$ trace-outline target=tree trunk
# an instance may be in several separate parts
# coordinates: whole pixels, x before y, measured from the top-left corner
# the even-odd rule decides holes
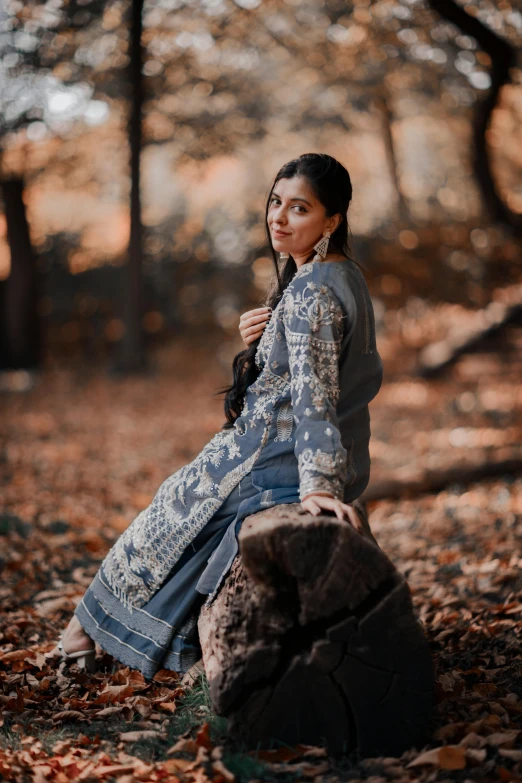
[[[513,228],[518,236],[522,231],[522,221],[519,215],[515,214],[503,200],[492,175],[490,155],[486,140],[486,134],[493,111],[497,104],[502,86],[510,81],[510,69],[516,65],[516,51],[510,44],[484,25],[477,16],[472,16],[453,0],[428,0],[429,6],[441,16],[458,27],[462,32],[476,40],[481,49],[487,53],[491,59],[491,87],[483,101],[477,101],[473,124],[473,164],[474,174],[481,191],[485,205],[493,221],[498,221]]]
[[[380,112],[382,119],[383,138],[385,146],[387,161],[390,175],[397,195],[398,203],[398,217],[401,225],[411,222],[411,217],[407,201],[402,190],[400,179],[398,175],[398,170],[396,149],[392,131],[393,121],[393,114],[384,88],[382,86],[376,90],[375,104]]]
[[[410,746],[424,743],[432,709],[433,689],[433,667],[429,648],[420,622],[416,619],[407,583],[369,534],[360,534],[348,523],[328,514],[314,517],[296,503],[275,506],[246,518],[239,533],[240,554],[213,602],[201,608],[198,629],[213,708],[228,718],[229,731],[252,747],[265,747],[274,740],[288,744],[325,744],[331,754],[348,753],[356,748],[363,756],[398,755]]]
[[[143,232],[141,212],[141,174],[140,170],[142,139],[143,86],[142,65],[143,61],[142,38],[142,24],[143,0],[133,0],[131,10],[131,32],[129,78],[131,93],[131,110],[129,124],[130,165],[131,171],[130,210],[130,233],[127,266],[125,270],[124,309],[124,323],[125,329],[118,361],[118,370],[124,372],[140,372],[146,369],[147,365],[144,334],[142,321],[144,313],[142,256],[143,252]]]
[[[418,365],[415,371],[415,375],[426,378],[435,377],[454,364],[465,354],[477,350],[490,339],[499,336],[508,327],[512,325],[522,325],[522,303],[509,305],[494,301],[474,314],[469,327],[458,330],[452,330],[448,336],[442,340],[427,345],[420,352]]]
[[[24,184],[22,178],[12,178],[2,182],[2,188],[7,228],[7,235],[11,258],[11,267],[9,277],[0,284],[0,368],[5,369],[28,369],[35,368],[40,364],[42,355],[41,334],[38,312],[38,273],[35,257],[31,243],[25,205],[23,200]]]

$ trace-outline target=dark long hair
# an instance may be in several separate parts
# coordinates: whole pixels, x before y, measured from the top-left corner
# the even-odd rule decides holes
[[[291,254],[287,260],[280,262],[272,243],[268,220],[268,213],[273,190],[280,179],[301,176],[307,179],[318,200],[324,205],[327,218],[340,213],[342,218],[340,224],[330,237],[329,248],[351,260],[351,234],[348,223],[347,214],[352,197],[352,187],[349,174],[345,167],[330,155],[318,153],[305,153],[283,165],[276,175],[267,198],[265,213],[265,227],[268,241],[274,264],[275,274],[262,306],[270,306],[274,310],[297,271],[297,266]],[[217,392],[217,394],[225,394],[224,406],[226,421],[222,429],[232,428],[236,419],[241,415],[247,388],[256,380],[260,373],[255,364],[255,355],[261,336],[234,357],[232,365],[233,384]],[[315,254],[314,250],[304,263],[311,261]]]

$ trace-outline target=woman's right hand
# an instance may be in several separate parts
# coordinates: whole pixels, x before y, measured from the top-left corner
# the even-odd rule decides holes
[[[271,315],[271,308],[267,307],[261,307],[246,312],[240,317],[239,330],[244,343],[247,347],[258,338],[261,336],[266,326]]]

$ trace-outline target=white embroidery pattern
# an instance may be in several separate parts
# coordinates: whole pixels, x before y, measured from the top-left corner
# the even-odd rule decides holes
[[[294,402],[295,407],[304,399],[310,403],[317,413],[323,413],[327,418],[330,399],[336,405],[339,395],[339,378],[338,365],[339,347],[337,343],[323,340],[304,334],[287,332],[287,340],[291,378],[291,387],[296,396]],[[313,415],[313,411],[305,412],[307,416]]]
[[[272,312],[272,315],[262,334],[261,338],[258,344],[255,356],[255,364],[260,369],[267,364],[268,358],[270,356],[276,335],[277,325],[282,298]],[[277,336],[280,341],[281,337],[278,332]]]
[[[273,506],[275,503],[272,497],[272,489],[270,489],[263,491],[260,502],[260,506],[265,508]]]
[[[292,432],[294,420],[293,413],[293,409],[290,401],[285,401],[279,409],[276,420],[277,434],[273,440],[279,442],[292,440]]]
[[[185,549],[220,507],[233,489],[251,469],[268,439],[269,427],[267,423],[257,449],[245,460],[234,465],[240,453],[235,442],[235,433],[233,429],[219,431],[193,461],[167,478],[159,488],[151,504],[141,511],[112,547],[101,565],[107,581],[114,593],[126,608],[140,607],[147,603],[160,586]],[[210,471],[219,465],[224,459],[232,462],[231,467],[219,481],[213,481]],[[186,494],[189,490],[194,496],[202,496],[201,500],[192,497],[187,503]]]
[[[337,498],[343,500],[344,490],[345,457],[344,452],[338,451],[333,454],[317,449],[305,448],[298,456],[298,460],[300,480],[300,500],[313,491],[329,491]],[[317,475],[319,473],[324,475]]]
[[[333,325],[338,330],[342,332],[343,321],[345,317],[341,308],[329,295],[329,290],[327,286],[310,281],[305,286],[303,290],[297,289],[294,296],[292,289],[287,289],[288,293],[285,302],[284,314],[285,321],[290,310],[294,316],[307,322],[312,333],[317,332],[320,328]]]
[[[287,287],[278,303],[272,312],[272,316],[264,330],[257,347],[254,361],[258,369],[262,369],[267,363],[274,344],[274,340],[280,342],[283,338],[281,332],[277,327],[284,311],[285,303],[291,289]],[[292,283],[299,277],[310,274],[313,270],[313,264],[307,263],[299,268],[293,278]]]
[[[336,405],[339,398],[339,358],[345,313],[327,286],[313,280],[287,288],[288,295],[285,299],[283,319],[286,334],[291,381],[291,394],[297,428],[296,444],[300,481],[300,499],[312,491],[326,490],[338,498],[343,498],[346,475],[346,451],[342,445],[336,422]],[[300,442],[299,429],[306,427],[300,439],[311,443],[310,436],[319,446],[303,448]],[[306,271],[306,266],[299,270],[302,276],[311,274],[314,269],[313,265]],[[302,408],[306,419],[299,414]],[[313,424],[313,436],[309,435]]]
[[[314,262],[300,267],[274,311],[258,345],[255,362],[261,373],[246,392],[242,411],[236,427],[218,432],[196,458],[164,481],[150,505],[140,513],[111,549],[102,564],[104,579],[115,597],[128,611],[147,612],[146,605],[161,586],[182,554],[244,476],[251,471],[268,439],[276,412],[274,441],[293,441],[299,472],[299,498],[316,491],[326,491],[342,500],[346,486],[351,486],[357,477],[353,438],[348,455],[341,442],[336,413],[339,390],[338,363],[346,315],[333,291],[323,282],[329,275],[327,266]],[[364,347],[370,350],[372,317],[365,321]],[[271,489],[266,489],[260,499],[260,508],[274,505]],[[283,443],[281,453],[290,448]]]
[[[277,400],[281,397],[288,394],[290,386],[290,375],[287,370],[281,375],[277,375],[271,371],[266,364],[255,382],[248,387],[245,397],[245,407],[243,409],[242,416],[251,428],[257,427],[257,423],[260,421],[266,424],[270,422],[272,417],[274,406]],[[248,410],[248,416],[245,416],[245,410]]]

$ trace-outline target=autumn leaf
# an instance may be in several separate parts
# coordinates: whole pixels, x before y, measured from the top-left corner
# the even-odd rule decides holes
[[[464,769],[466,766],[466,748],[456,745],[447,745],[438,748],[434,748],[423,753],[418,756],[406,766],[409,768],[417,766],[430,765],[446,770]]]
[[[30,651],[21,649],[23,650],[16,650],[0,655],[0,662],[5,664],[10,663],[28,658],[31,660],[34,660],[35,654]]]
[[[486,738],[486,742],[490,745],[512,745],[515,741],[522,731],[515,730],[511,730],[513,731],[495,732],[491,734]]]
[[[112,381],[89,371],[80,385],[73,370],[43,371],[42,383],[27,396],[3,394],[0,438],[8,461],[0,533],[2,577],[0,588],[0,778],[35,783],[113,780],[123,783],[233,783],[233,776],[200,720],[147,766],[129,752],[132,740],[120,739],[120,733],[141,739],[170,737],[183,708],[179,674],[163,668],[150,680],[104,653],[95,676],[71,666],[57,666],[45,658],[118,534],[132,522],[137,500],[151,499],[164,477],[198,453],[207,436],[221,425],[221,413],[207,411],[208,389],[217,378],[212,357],[192,357],[180,342],[169,367],[183,367],[185,373],[158,373],[151,396],[147,381],[121,378],[116,396]],[[422,300],[423,312],[409,313],[421,303],[401,279],[411,301],[399,311],[387,309],[386,320],[396,323],[396,331],[385,330],[388,374],[372,410],[372,492],[385,478],[388,487],[400,488],[414,476],[418,487],[370,502],[371,526],[382,548],[406,576],[435,660],[438,698],[433,717],[433,732],[424,751],[407,748],[402,756],[354,760],[349,773],[355,780],[398,781],[413,778],[420,783],[439,783],[484,777],[508,782],[522,777],[520,671],[519,652],[522,484],[516,473],[471,480],[464,473],[521,460],[520,406],[522,335],[516,324],[505,349],[468,354],[437,380],[414,378],[400,369],[418,353],[407,348],[441,338],[453,320],[469,321],[473,309]],[[271,750],[250,750],[250,758],[272,765],[269,776],[320,781],[329,777],[327,748],[298,745]],[[397,243],[389,244],[386,264],[392,264]],[[183,385],[190,372],[190,406]],[[452,485],[454,470],[464,479]],[[464,224],[457,226],[466,236],[471,227]],[[504,19],[499,30],[513,32]],[[514,258],[519,246],[510,243]],[[418,266],[420,253],[410,259]]]
[[[74,710],[67,710],[54,713],[52,717],[53,722],[58,722],[68,720],[80,720],[84,721],[88,720],[88,716],[81,712]]]
[[[162,763],[162,766],[165,770],[172,773],[184,772],[193,766],[193,762],[189,761],[185,759],[169,759]]]
[[[95,773],[97,777],[102,778],[108,776],[113,777],[117,775],[121,775],[125,773],[133,773],[136,769],[136,764],[119,765],[117,764],[115,765],[109,765],[96,767]]]
[[[166,711],[170,713],[174,713],[176,709],[176,705],[174,701],[170,701],[172,702],[160,702],[159,707]]]
[[[207,749],[212,749],[213,745],[209,735],[209,723],[205,722],[197,732],[196,735],[196,744],[203,747]]]
[[[179,752],[184,752],[192,754],[197,754],[199,747],[200,747],[196,741],[189,738],[181,738],[167,751],[167,755]]]
[[[235,775],[226,767],[222,760],[219,759],[212,762],[212,769],[215,774],[221,776],[228,783],[234,783],[236,779]]]
[[[165,738],[165,734],[162,732],[154,730],[142,730],[140,731],[132,731],[120,733],[119,736],[120,740],[127,742],[135,742],[141,740],[148,739]]]
[[[128,710],[129,708],[124,705],[119,705],[117,706],[113,706],[101,709],[95,713],[96,718],[106,718],[111,717],[115,715],[121,714],[123,710]]]

